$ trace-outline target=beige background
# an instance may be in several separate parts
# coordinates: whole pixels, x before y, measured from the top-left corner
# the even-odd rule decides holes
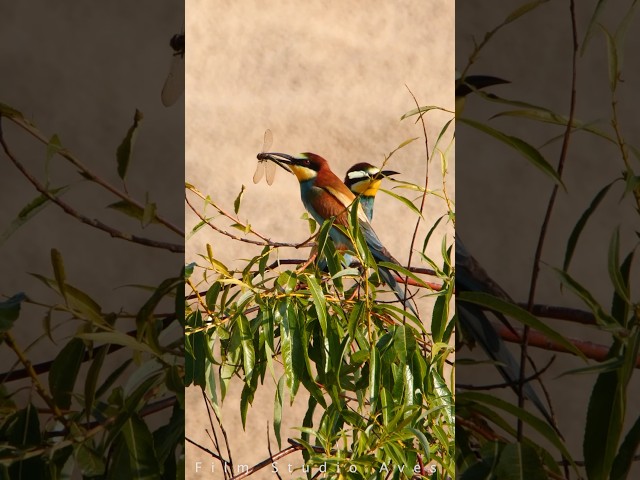
[[[385,155],[408,138],[421,136],[421,128],[411,120],[399,121],[402,114],[416,107],[404,84],[413,91],[421,105],[436,105],[453,109],[453,2],[437,1],[364,2],[299,2],[283,0],[271,2],[211,2],[191,0],[187,2],[186,32],[189,46],[186,61],[186,179],[230,212],[242,184],[247,187],[239,216],[260,232],[279,241],[301,241],[309,235],[306,223],[299,219],[304,211],[296,178],[279,169],[273,186],[251,183],[265,128],[271,128],[275,140],[271,151],[290,153],[310,151],[323,155],[340,178],[353,163],[364,161],[380,165]],[[266,424],[273,419],[273,387],[260,389],[248,416],[246,433],[241,430],[238,403],[240,388],[236,385],[225,402],[223,413],[235,462],[251,465],[267,457]],[[374,226],[383,242],[401,262],[406,262],[415,218],[402,204],[382,194],[377,203]],[[231,266],[243,265],[241,259],[255,256],[262,248],[231,241],[205,227],[187,242],[187,260],[195,260],[209,242],[216,256]],[[424,143],[417,141],[397,153],[387,167],[402,172],[402,179],[421,184],[425,173]],[[208,422],[199,389],[188,390],[187,436],[206,446],[211,446],[204,430]],[[302,397],[293,408],[285,407],[282,439],[299,435],[288,427],[301,423],[307,401]],[[442,202],[431,195],[427,203],[425,223],[418,238],[423,240],[426,229],[445,211]],[[203,461],[207,470],[209,456],[187,445],[187,478],[205,478],[205,474],[195,474],[195,461]],[[450,115],[434,112],[428,116],[430,144]],[[452,240],[452,227],[439,228],[428,254],[439,259],[440,238],[446,231]],[[429,189],[440,190],[442,182],[438,162],[431,165]],[[452,154],[447,189],[452,198],[455,194],[453,181],[454,167]],[[308,251],[281,251],[284,258],[306,258]],[[195,216],[187,210],[186,219],[187,231],[196,224]],[[299,454],[288,457],[295,466],[302,464]],[[218,469],[206,478],[222,478]],[[256,478],[273,478],[271,473],[263,473]],[[272,436],[272,451],[278,448]],[[428,313],[425,301],[419,302]]]

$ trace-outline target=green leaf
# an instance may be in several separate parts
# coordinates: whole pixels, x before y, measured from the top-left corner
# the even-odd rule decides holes
[[[564,285],[565,285],[570,289],[587,304],[594,314],[599,325],[605,327],[614,327],[618,325],[618,321],[609,314],[608,314],[589,292],[580,284],[567,273],[554,268],[553,270],[559,275]]]
[[[583,452],[585,460],[585,468],[589,478],[607,478],[613,464],[624,421],[625,409],[624,394],[618,381],[619,375],[617,371],[600,374],[590,395],[583,441]]]
[[[234,210],[235,214],[238,214],[243,196],[245,191],[245,187],[243,184],[239,193],[234,201]]]
[[[443,413],[448,424],[453,426],[454,422],[454,412],[455,406],[452,393],[440,373],[437,370],[433,369],[430,371],[433,384],[433,392],[435,395],[435,403],[443,408]]]
[[[66,292],[66,277],[64,267],[63,259],[61,253],[57,249],[53,248],[51,251],[51,260],[54,272],[54,276],[58,287],[58,290],[65,301],[68,305],[68,302]]]
[[[155,353],[147,344],[137,341],[134,337],[130,336],[125,333],[117,331],[104,331],[106,332],[84,333],[77,334],[76,337],[87,340],[91,340],[97,342],[110,343],[126,347],[136,351],[139,351],[155,355]]]
[[[59,136],[55,133],[50,139],[47,144],[46,151],[46,159],[48,163],[53,157],[55,155],[63,149]]]
[[[304,278],[310,290],[313,299],[314,305],[323,334],[326,335],[327,331],[327,317],[326,300],[323,293],[316,279],[310,275],[306,275]]]
[[[620,230],[618,226],[614,231],[609,246],[608,265],[609,275],[612,281],[615,291],[622,300],[629,304],[631,303],[630,296],[629,287],[622,275],[620,267]]]
[[[509,402],[489,394],[478,392],[465,392],[457,395],[456,403],[461,403],[469,401],[483,403],[498,408],[515,416],[530,426],[550,442],[553,446],[559,450],[564,457],[568,459],[575,468],[575,464],[571,455],[563,441],[558,434],[549,424],[527,411]]]
[[[152,223],[156,220],[156,215],[157,207],[155,202],[151,202],[147,199],[145,204],[141,221],[143,227],[145,227]]]
[[[3,302],[0,302],[0,333],[9,331],[12,327],[14,322],[19,316],[21,304],[27,298],[24,293],[18,293]]]
[[[128,449],[132,478],[144,480],[149,480],[160,479],[160,470],[158,461],[155,450],[153,437],[146,423],[135,414],[132,414],[128,419],[122,429],[122,434],[126,442]]]
[[[412,201],[405,197],[388,190],[384,189],[379,189],[384,193],[400,201],[406,206],[415,214],[422,218],[424,218],[418,207],[416,207]]]
[[[593,13],[589,22],[581,48],[580,55],[584,55],[587,46],[589,41],[593,35],[595,26],[598,25],[600,17],[608,0],[598,0],[598,3],[593,11]]]
[[[528,13],[543,4],[549,0],[535,0],[524,4],[518,7],[509,14],[504,20],[503,25],[505,25],[514,21]]]
[[[579,238],[590,217],[595,211],[600,203],[606,195],[611,186],[620,179],[616,179],[598,192],[587,209],[583,213],[571,232],[567,245],[562,270],[567,271],[573,256]]]
[[[69,409],[71,405],[71,400],[75,383],[84,357],[85,349],[85,345],[83,341],[78,338],[73,338],[64,347],[54,360],[49,373],[49,387],[53,398],[56,404],[60,409],[65,410]]]
[[[610,33],[601,25],[600,26],[605,36],[607,47],[608,56],[609,76],[610,88],[613,93],[616,89],[620,71],[619,73],[618,51],[616,41]]]
[[[69,284],[65,284],[65,292],[68,305],[78,317],[103,326],[106,324],[101,311],[101,307],[88,295],[84,292],[76,288]],[[31,273],[31,275],[59,293],[60,292],[56,281],[35,273]]]
[[[84,442],[74,445],[74,456],[75,462],[84,477],[94,477],[103,475],[105,471],[105,461],[102,455],[96,452],[91,445],[92,443],[90,439]]]
[[[482,292],[461,292],[458,296],[458,301],[463,301],[473,303],[502,313],[542,333],[550,339],[561,345],[566,349],[571,352],[586,360],[586,358],[582,352],[562,335],[530,313],[518,306],[489,294]]]
[[[0,235],[0,246],[18,230],[22,226],[28,221],[47,207],[51,203],[48,197],[43,194],[40,194],[21,209],[18,215]],[[67,186],[49,190],[50,195],[56,196],[59,193],[64,193],[69,187]]]
[[[117,161],[117,168],[119,177],[124,181],[131,158],[133,149],[137,135],[139,125],[143,117],[142,113],[136,109],[134,116],[133,125],[129,128],[125,137],[117,149],[116,153]]]
[[[525,444],[518,443],[506,444],[501,452],[495,472],[498,478],[506,480],[545,480],[549,478],[546,473],[541,460],[534,448]]]
[[[115,210],[140,221],[143,226],[145,226],[151,223],[160,223],[155,214],[156,210],[155,203],[148,203],[144,209],[126,200],[122,200],[108,205],[107,207]]]
[[[284,392],[285,381],[286,381],[285,375],[282,375],[279,380],[277,385],[274,404],[274,431],[278,445],[278,448],[281,449],[281,431],[282,415]]]
[[[245,381],[248,385],[250,383],[254,372],[255,360],[255,353],[252,335],[248,320],[246,316],[241,313],[238,317],[238,324],[240,333],[243,357],[243,364],[245,375]]]
[[[636,421],[627,434],[616,456],[610,475],[611,480],[623,480],[627,479],[632,465],[633,465],[635,454],[640,446],[640,416],[636,420]]]
[[[380,364],[380,355],[376,346],[372,345],[370,349],[369,374],[369,380],[370,397],[371,411],[377,411],[377,405],[380,392],[381,367]]]
[[[556,170],[549,164],[536,148],[519,138],[505,134],[485,124],[464,118],[459,118],[458,120],[468,125],[493,137],[511,147],[517,151],[533,164],[538,169],[554,180],[554,182],[566,189]]]
[[[94,350],[94,358],[90,366],[85,379],[84,392],[85,410],[88,422],[92,413],[98,378],[105,358],[109,349],[109,345],[104,345]]]

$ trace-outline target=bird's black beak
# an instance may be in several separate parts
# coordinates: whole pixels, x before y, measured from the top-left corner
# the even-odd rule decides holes
[[[257,155],[257,159],[263,161],[272,161],[290,173],[292,172],[286,165],[295,164],[295,157],[286,154],[280,153],[272,153],[262,152]]]
[[[380,171],[377,176],[377,177],[381,178],[399,174],[400,172],[386,170],[384,171]]]

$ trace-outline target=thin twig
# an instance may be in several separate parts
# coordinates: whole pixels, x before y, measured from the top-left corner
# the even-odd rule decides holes
[[[406,84],[405,86],[414,100],[422,126],[425,143],[426,161],[424,188],[421,199],[420,208],[419,207],[420,214],[416,222],[410,245],[407,264],[410,269],[414,246],[417,238],[418,229],[421,222],[423,212],[426,201],[427,192],[428,188],[430,156],[429,149],[428,137],[426,129],[426,125],[424,119],[424,112],[420,112],[420,106],[415,96]],[[407,296],[408,292],[408,284],[405,283],[404,295]],[[406,310],[406,305],[403,306]]]
[[[561,179],[567,157],[570,138],[574,121],[576,100],[577,60],[578,50],[577,29],[576,25],[574,0],[569,0],[569,8],[572,31],[572,72],[569,116],[564,136],[557,169],[558,178]],[[541,227],[535,254],[531,276],[527,310],[531,312],[534,302],[542,253],[551,216],[559,188],[559,184],[555,183],[548,203],[544,219]],[[518,405],[521,409],[524,405],[524,383],[527,353],[527,346],[530,328],[526,326],[523,333],[521,351],[519,399]],[[524,421],[519,418],[517,424],[518,440],[522,441]]]
[[[512,388],[518,385],[516,381],[510,381],[508,382],[504,382],[493,384],[482,385],[478,386],[479,385],[464,384],[456,383],[455,387],[458,389],[476,391],[483,391],[490,390],[508,388],[506,387]],[[556,357],[554,355],[544,367],[525,379],[527,384],[537,379],[544,373],[548,370],[553,363]]]
[[[212,223],[199,212],[192,204],[185,195],[185,200],[187,204],[191,209],[200,219],[202,221],[216,231],[234,240],[261,246],[283,247],[300,248],[307,246],[314,246],[310,241],[315,235],[312,236],[302,242],[298,243],[275,242],[252,230],[249,231],[264,240],[262,241],[257,241],[242,237],[239,237],[227,231],[223,230]]]
[[[36,372],[34,371],[30,361],[27,359],[22,351],[15,341],[11,333],[8,331],[2,334],[3,339],[7,345],[16,355],[27,371],[32,383],[39,395],[45,402],[48,405],[56,419],[66,425],[67,424],[67,420],[51,396],[41,383]]]

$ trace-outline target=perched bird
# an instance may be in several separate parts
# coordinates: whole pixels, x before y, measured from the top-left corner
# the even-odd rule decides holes
[[[312,153],[303,153],[295,156],[279,153],[259,153],[258,160],[271,160],[294,174],[299,181],[302,201],[306,209],[319,224],[330,218],[334,218],[334,224],[349,228],[349,214],[350,208],[356,198],[346,185],[332,172],[326,160],[320,156]],[[372,227],[363,209],[359,205],[358,210],[359,226],[374,259],[378,262],[387,262],[401,265],[382,244]],[[391,270],[383,266],[378,266],[378,270],[384,282],[392,288],[397,298],[417,316],[417,312],[412,300],[406,298],[403,285],[398,284]],[[330,235],[337,249],[356,251],[350,239],[337,228],[331,228]]]
[[[382,171],[378,168],[368,163],[363,163],[354,164],[347,172],[344,181],[344,183],[355,196],[360,196],[360,203],[368,219],[371,221],[373,217],[373,210],[375,198],[383,178],[400,173],[398,172],[386,170]]]
[[[495,363],[496,369],[517,395],[518,393],[520,374],[520,362],[516,360],[481,307],[461,301],[456,301],[456,310],[463,333],[469,336],[471,340],[479,344],[485,352]],[[504,290],[492,279],[467,250],[461,240],[456,236],[456,293],[468,291],[483,292],[491,294],[503,300],[512,301]],[[546,407],[535,391],[532,384],[528,382],[523,385],[523,393],[535,406],[550,424],[555,427],[554,421]],[[506,318],[498,312],[493,312],[500,321],[511,328]]]

